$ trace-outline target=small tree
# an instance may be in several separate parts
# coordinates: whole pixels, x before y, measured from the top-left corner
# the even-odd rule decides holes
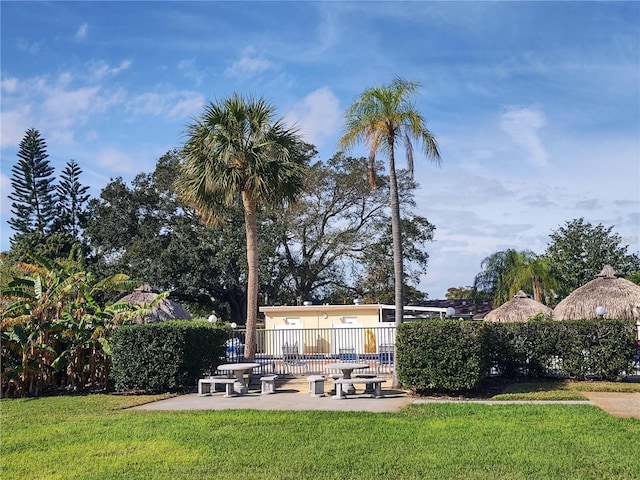
[[[78,240],[85,223],[85,204],[91,196],[86,193],[90,187],[81,185],[79,178],[82,171],[78,164],[74,160],[70,160],[61,175],[60,181],[57,187],[58,208],[59,212],[55,227],[57,229],[68,233]]]
[[[640,259],[636,254],[631,255],[627,254],[627,246],[622,245],[622,238],[617,234],[612,232],[613,226],[605,227],[601,224],[594,226],[582,218],[578,218],[568,222],[550,235],[551,241],[546,252],[550,268],[554,270],[559,279],[558,293],[562,299],[575,289],[595,278],[605,265],[611,265],[617,273],[624,276],[640,269]]]
[[[8,224],[19,235],[33,232],[37,232],[44,236],[49,233],[55,214],[55,199],[53,193],[55,189],[53,176],[54,168],[49,164],[45,141],[38,130],[32,128],[27,131],[19,146],[18,161],[12,168],[11,184],[13,191],[8,198],[12,200],[11,211],[14,217],[8,220]],[[17,238],[13,236],[12,243]]]

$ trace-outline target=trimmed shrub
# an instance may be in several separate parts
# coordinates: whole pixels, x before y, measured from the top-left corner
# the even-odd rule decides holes
[[[561,375],[579,379],[594,378],[606,380],[615,380],[631,370],[633,355],[635,351],[635,323],[630,320],[594,320],[559,321],[566,327],[559,339],[558,354],[562,361],[560,371]]]
[[[437,320],[402,324],[397,333],[397,360],[398,378],[403,385],[416,391],[433,390],[449,390],[453,391],[468,390],[478,387],[488,375],[489,367],[486,332],[483,323],[452,320]]]
[[[635,326],[633,320],[611,320],[596,319],[592,320],[558,321],[534,321],[523,323],[500,324],[486,323],[491,363],[501,375],[508,376],[550,377],[554,376],[579,379],[594,378],[614,380],[631,370],[631,363],[634,351]]]
[[[224,342],[227,337],[226,331],[207,322],[193,321],[168,321],[152,324],[130,325],[122,326],[114,330],[109,340],[112,354],[112,375],[115,380],[116,391],[139,390],[151,392],[184,391],[193,388],[198,378],[213,373],[224,357]]]

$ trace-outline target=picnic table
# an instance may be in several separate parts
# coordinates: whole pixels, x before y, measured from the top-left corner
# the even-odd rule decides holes
[[[353,362],[339,362],[325,365],[325,369],[336,370],[342,370],[344,379],[351,379],[351,375],[353,370],[360,369],[364,369],[369,368],[369,365],[365,363]],[[352,384],[348,384],[346,390],[346,394],[355,394],[355,388]]]
[[[232,363],[219,365],[216,369],[220,372],[226,372],[231,371],[235,376],[235,381],[234,388],[235,392],[241,395],[248,393],[248,386],[244,379],[244,375],[260,365],[259,363],[243,362],[245,363]]]

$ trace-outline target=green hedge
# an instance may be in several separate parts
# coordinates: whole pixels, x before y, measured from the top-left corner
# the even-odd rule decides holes
[[[549,377],[551,376],[580,379],[594,378],[606,380],[615,380],[632,369],[631,363],[635,348],[636,329],[634,320],[617,320],[599,319],[595,320],[554,321],[536,321],[505,324],[487,323],[490,356],[492,364],[502,375],[509,376]]]
[[[403,323],[397,331],[397,360],[398,378],[403,385],[416,391],[435,390],[468,390],[478,387],[487,376],[489,369],[489,357],[485,330],[482,323],[451,320],[437,320],[411,323]]]
[[[141,390],[151,392],[181,391],[190,390],[203,375],[212,374],[224,356],[224,342],[227,337],[227,332],[206,322],[194,321],[169,321],[154,324],[126,325],[114,330],[110,338],[112,358],[112,375],[115,381],[116,390]]]
[[[419,391],[434,390],[457,391],[477,388],[489,375],[490,371],[508,377],[559,377],[563,378],[616,380],[632,370],[632,360],[635,349],[636,328],[634,320],[597,320],[558,321],[541,320],[513,323],[497,323],[450,320],[438,320],[402,324],[397,333],[397,361],[398,377],[403,386]]]

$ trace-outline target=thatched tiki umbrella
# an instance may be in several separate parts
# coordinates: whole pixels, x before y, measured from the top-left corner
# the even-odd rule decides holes
[[[131,323],[156,323],[162,321],[174,319],[191,319],[191,315],[179,304],[166,298],[160,300],[157,304],[153,306],[150,313],[142,318],[138,317],[131,318]],[[120,301],[129,303],[133,305],[142,306],[149,306],[155,301],[159,294],[154,292],[148,284],[144,284],[136,289],[130,294],[120,299]]]
[[[487,321],[498,322],[527,322],[531,317],[541,313],[547,316],[551,315],[552,309],[530,298],[521,290],[512,298],[512,299],[487,314],[483,319]]]
[[[623,278],[617,278],[614,269],[607,264],[597,277],[574,291],[557,305],[552,313],[555,320],[588,319],[600,317],[612,319],[631,319],[640,320],[640,287],[632,282]],[[604,310],[597,311],[598,307],[604,307]]]

